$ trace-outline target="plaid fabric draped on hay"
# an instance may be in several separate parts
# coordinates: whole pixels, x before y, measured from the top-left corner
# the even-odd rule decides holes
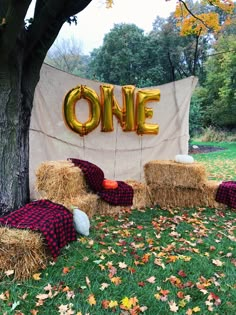
[[[216,201],[224,204],[232,208],[236,209],[236,181],[226,181],[224,182],[223,182],[219,185],[216,196]]]
[[[27,204],[21,208],[1,218],[0,219],[0,225],[20,229],[29,229],[35,231],[40,231],[43,235],[47,243],[48,248],[53,258],[56,258],[60,253],[60,249],[62,248],[70,242],[76,240],[76,231],[74,227],[73,220],[73,215],[68,209],[63,206],[59,204],[54,203],[49,200],[45,200],[41,199]]]
[[[131,186],[126,183],[122,181],[117,181],[118,185],[117,189],[110,189],[108,190],[103,188],[102,184],[104,179],[104,173],[99,167],[94,164],[90,162],[78,159],[72,158],[68,158],[76,166],[80,168],[83,172],[87,183],[90,188],[100,196],[103,200],[112,205],[119,206],[132,206],[134,193],[132,186]]]

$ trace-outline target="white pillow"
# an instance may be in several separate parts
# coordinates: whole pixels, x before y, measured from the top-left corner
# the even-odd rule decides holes
[[[194,160],[192,156],[188,155],[176,155],[175,158],[175,162],[188,164],[193,163],[194,163]]]
[[[87,236],[89,235],[90,223],[89,219],[86,213],[81,210],[77,208],[76,207],[73,211],[73,218],[74,226],[77,232],[78,233],[82,235]]]

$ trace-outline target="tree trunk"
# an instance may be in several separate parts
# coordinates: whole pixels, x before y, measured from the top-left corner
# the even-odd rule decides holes
[[[0,215],[4,215],[16,209],[29,202],[29,128],[33,97],[33,91],[28,90],[27,96],[25,87],[26,84],[23,69],[23,54],[19,51],[13,56],[9,56],[7,60],[0,60],[0,100],[1,104],[0,109],[0,189]],[[33,87],[29,87],[31,90]]]

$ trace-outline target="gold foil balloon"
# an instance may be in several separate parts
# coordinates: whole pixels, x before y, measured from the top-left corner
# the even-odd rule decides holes
[[[146,106],[147,102],[152,101],[159,101],[160,99],[160,90],[156,89],[157,90],[139,90],[137,94],[136,101],[136,107],[137,113],[136,117],[137,129],[136,128],[137,134],[158,134],[159,130],[159,126],[156,124],[149,124],[145,123],[146,118],[152,118],[153,114],[153,109],[149,108],[146,108]]]
[[[89,88],[90,87],[80,85],[71,90],[66,94],[63,105],[63,112],[65,121],[68,127],[72,130],[77,133],[81,136],[83,136],[89,133],[97,127],[100,121],[101,111],[99,99],[97,94],[94,90]],[[76,107],[76,103],[82,98],[88,101],[89,109],[89,119],[84,123],[80,122],[77,118],[75,109]]]
[[[131,85],[127,85],[129,86],[123,86],[122,89],[123,108],[124,116],[124,120],[123,131],[131,131],[135,130],[135,124],[134,105],[134,95],[135,87]]]
[[[122,95],[123,107],[121,108],[115,98],[113,92],[115,88],[111,85],[100,85],[101,95],[102,117],[102,131],[113,131],[114,127],[113,126],[113,115],[115,115],[119,122],[124,132],[125,131],[131,131],[135,130],[135,125],[134,104],[134,93],[135,87],[130,85],[131,86],[122,86]]]
[[[101,87],[100,85],[101,97],[102,116],[101,129],[104,132],[114,131],[113,124],[113,109],[112,111],[113,103],[113,93],[114,87],[111,85],[102,85]]]

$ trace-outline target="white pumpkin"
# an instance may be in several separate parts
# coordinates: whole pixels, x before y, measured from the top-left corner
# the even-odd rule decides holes
[[[77,232],[78,233],[82,235],[87,236],[89,235],[90,223],[89,219],[86,213],[81,210],[77,208],[76,207],[73,211],[73,218],[74,226]]]
[[[176,155],[175,158],[175,162],[188,164],[193,163],[194,163],[194,160],[192,156],[188,155]]]

